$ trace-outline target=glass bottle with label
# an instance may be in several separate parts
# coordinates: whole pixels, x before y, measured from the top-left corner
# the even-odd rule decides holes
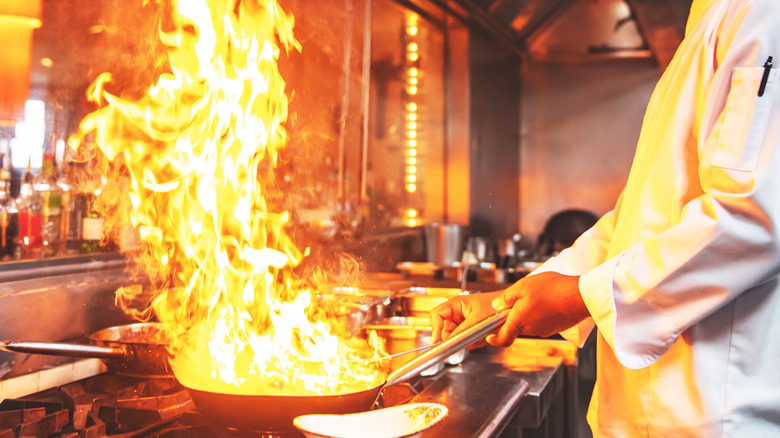
[[[15,242],[18,231],[18,213],[13,199],[11,195],[11,176],[10,169],[7,165],[6,155],[0,152],[0,261],[11,259],[14,255]]]
[[[95,207],[95,202],[96,198],[99,193],[88,193],[85,198],[85,208],[84,215],[82,219],[82,241],[80,249],[80,253],[92,253],[102,250],[101,246],[101,242],[103,238],[103,229],[104,221],[102,217]]]
[[[42,244],[42,218],[43,202],[38,192],[34,191],[34,178],[31,168],[31,161],[28,161],[28,165],[27,170],[23,178],[19,196],[15,201],[16,210],[18,211],[19,229],[15,250],[16,254],[16,258],[35,258],[39,255]]]
[[[56,165],[54,153],[50,152],[45,152],[43,158],[41,171],[36,181],[34,188],[42,200],[42,208],[41,215],[42,227],[41,231],[42,243],[42,251],[45,256],[55,256],[60,250],[59,246],[60,242],[61,225],[62,191],[60,187],[57,183],[56,172]]]
[[[64,159],[57,183],[61,191],[61,200],[62,208],[61,217],[60,246],[62,254],[66,254],[77,253],[80,249],[82,234],[82,223],[84,207],[83,194],[76,189],[71,182],[72,180],[72,173],[75,169],[73,163]]]

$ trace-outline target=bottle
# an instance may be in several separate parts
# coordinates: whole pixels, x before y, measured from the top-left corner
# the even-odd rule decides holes
[[[95,207],[95,201],[100,192],[94,193],[87,193],[85,197],[85,206],[84,215],[82,219],[82,240],[80,248],[80,253],[85,254],[96,252],[101,250],[101,242],[103,238],[103,229],[104,221],[102,217]]]
[[[6,155],[0,152],[0,261],[11,259],[14,255],[15,242],[18,231],[18,216],[14,201],[11,195],[11,176],[10,169],[6,167]]]
[[[16,242],[15,253],[15,258],[36,258],[40,253],[40,249],[42,245],[42,217],[43,203],[39,193],[34,190],[34,179],[31,168],[31,161],[28,161],[27,170],[23,178],[19,196],[15,200],[15,207],[18,213],[19,231]]]
[[[56,173],[56,165],[54,153],[50,152],[44,152],[41,171],[36,180],[34,185],[34,189],[39,195],[42,200],[42,227],[41,232],[42,242],[42,251],[44,256],[56,256],[60,250],[59,246],[60,242],[61,224],[62,196],[62,192],[60,187],[57,183]]]
[[[71,183],[71,173],[74,169],[72,163],[65,159],[56,183],[61,191],[61,206],[62,204],[60,231],[60,254],[70,254],[77,253],[80,248],[82,236],[82,223],[84,206],[82,193],[76,190]]]

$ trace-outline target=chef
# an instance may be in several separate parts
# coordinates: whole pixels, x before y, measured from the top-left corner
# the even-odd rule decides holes
[[[597,378],[587,420],[596,437],[780,437],[780,163],[780,0],[693,0],[684,39],[650,99],[629,178],[615,206],[570,247],[506,290],[454,299],[432,310],[433,342],[467,326],[496,309],[513,308],[501,330],[481,342],[508,347],[517,335],[548,336],[558,332],[580,344],[595,325],[597,332]]]

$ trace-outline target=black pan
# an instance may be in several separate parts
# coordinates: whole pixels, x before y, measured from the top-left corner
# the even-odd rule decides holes
[[[245,431],[274,432],[295,431],[292,420],[298,416],[308,414],[346,414],[370,410],[375,407],[383,388],[408,380],[431,366],[444,360],[452,354],[478,341],[501,325],[511,309],[507,309],[491,316],[462,332],[438,344],[390,374],[384,383],[368,390],[352,393],[336,395],[309,395],[295,396],[273,395],[242,395],[217,393],[188,388],[194,402],[204,415],[216,424]]]
[[[0,350],[19,353],[54,355],[59,356],[97,358],[101,358],[110,371],[126,376],[137,377],[171,378],[172,374],[169,364],[169,356],[166,343],[161,341],[163,338],[159,323],[138,323],[111,327],[93,333],[88,336],[93,345],[47,342],[19,341],[0,341]]]

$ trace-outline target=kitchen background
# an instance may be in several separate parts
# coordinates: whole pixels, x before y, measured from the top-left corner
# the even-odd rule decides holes
[[[503,239],[519,233],[524,246],[532,247],[550,215],[565,209],[584,209],[600,215],[611,209],[627,176],[645,105],[654,86],[681,37],[689,1],[590,0],[324,1],[290,0],[281,5],[296,17],[295,34],[303,49],[284,56],[280,64],[291,92],[288,153],[282,158],[286,198],[281,201],[312,234],[325,240],[351,239],[357,248],[379,235],[389,243],[385,256],[369,261],[369,269],[388,270],[401,260],[425,258],[418,246],[401,243],[410,231],[430,223],[468,224],[471,235]],[[84,115],[96,108],[84,98],[89,84],[103,71],[114,75],[108,87],[121,95],[139,96],[160,72],[153,56],[161,51],[156,28],[161,5],[154,2],[115,0],[44,0],[42,26],[33,33],[30,97],[24,122],[3,128],[0,149],[6,156],[3,165],[12,170],[11,194],[15,196],[29,160],[36,173],[44,151],[55,151],[59,165],[68,160],[65,143]]]

